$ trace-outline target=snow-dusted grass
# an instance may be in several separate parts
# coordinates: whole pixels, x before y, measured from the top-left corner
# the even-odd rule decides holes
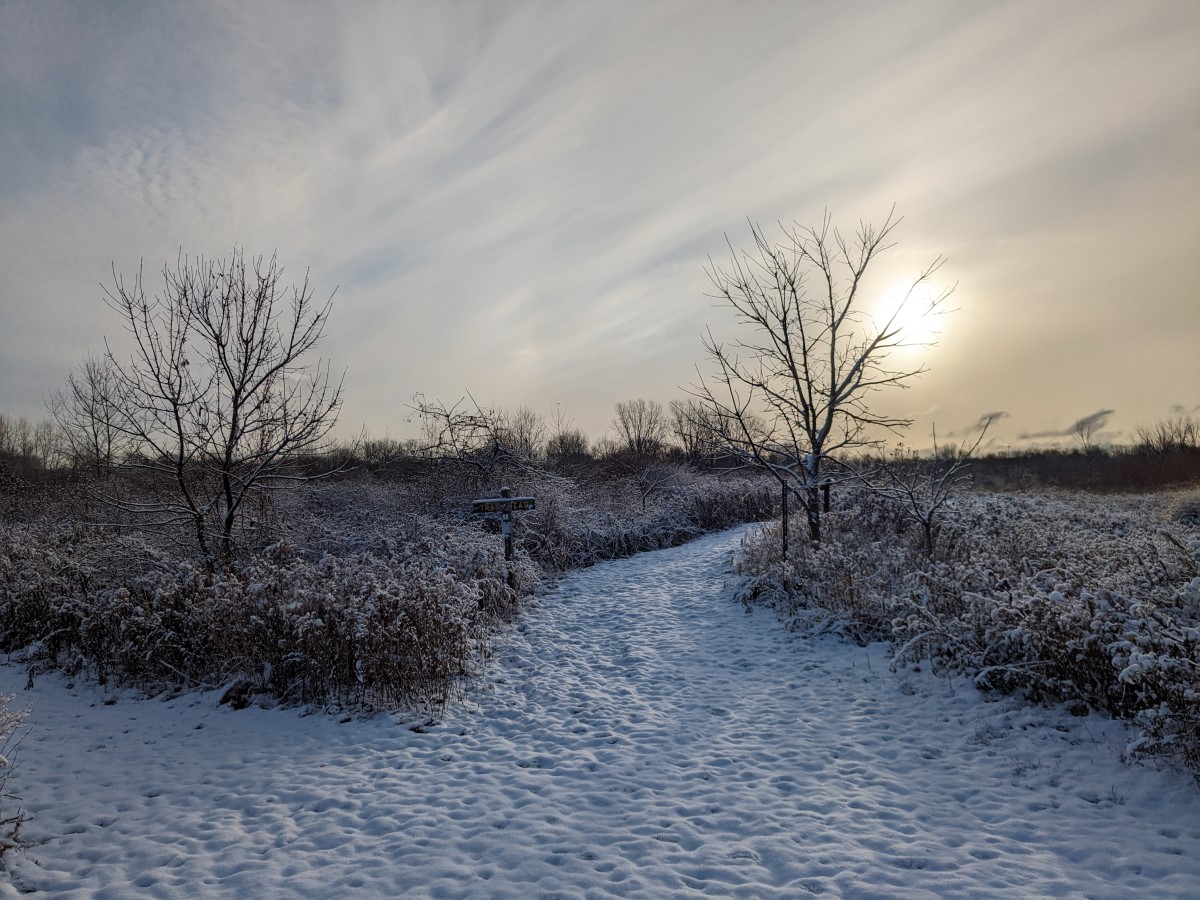
[[[151,689],[185,689],[239,682],[236,695],[342,707],[387,706],[415,699],[442,703],[455,678],[468,674],[485,654],[490,630],[516,609],[519,597],[561,570],[680,543],[713,530],[770,513],[761,486],[748,480],[699,477],[682,470],[646,504],[625,478],[592,485],[536,472],[516,487],[538,494],[538,510],[520,517],[512,581],[494,524],[470,516],[470,486],[434,470],[434,477],[413,483],[340,482],[314,484],[281,499],[276,511],[276,541],[215,570],[164,542],[150,546],[143,535],[39,522],[0,527],[0,651],[21,651],[34,674],[51,670]]]
[[[799,897],[1193,896],[1200,881],[1200,805],[1187,777],[1119,763],[1123,726],[1101,715],[1073,718],[1060,707],[1032,708],[1005,696],[990,701],[965,679],[889,670],[886,645],[799,639],[762,612],[745,613],[723,581],[740,535],[728,533],[568,574],[497,638],[491,666],[436,723],[386,713],[344,722],[287,708],[230,710],[213,692],[145,699],[137,692],[47,674],[34,682],[31,727],[10,785],[31,812],[26,851],[8,854],[8,894],[34,889],[61,898],[197,897]],[[0,691],[24,686],[24,669],[0,667]]]
[[[977,494],[959,496],[947,513],[936,557],[925,560],[916,532],[895,509],[866,493],[844,494],[841,508],[829,516],[824,541],[818,548],[796,540],[784,561],[775,527],[748,541],[740,569],[750,577],[741,596],[748,602],[765,601],[775,606],[793,629],[811,632],[833,628],[860,640],[890,640],[899,663],[926,660],[972,677],[981,689],[1020,693],[1035,702],[1068,702],[1078,714],[1095,708],[1137,722],[1140,732],[1129,748],[1130,754],[1164,757],[1200,775],[1200,534],[1195,523],[1195,495]]]
[[[29,709],[14,707],[15,694],[0,695],[0,854],[19,846],[19,837],[24,818],[8,788],[8,778],[12,768],[14,751],[24,733],[22,728],[29,715]]]

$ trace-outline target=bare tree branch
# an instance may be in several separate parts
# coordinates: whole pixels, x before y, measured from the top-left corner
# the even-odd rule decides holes
[[[935,440],[933,459],[892,463],[881,457],[874,470],[864,479],[874,493],[897,504],[904,516],[921,526],[926,554],[932,558],[940,528],[940,516],[956,489],[969,480],[969,463],[993,422],[1002,417],[1003,413],[990,413],[978,422],[978,433],[969,445],[965,439],[960,445],[940,451]]]

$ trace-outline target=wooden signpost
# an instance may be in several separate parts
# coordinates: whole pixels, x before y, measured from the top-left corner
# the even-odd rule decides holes
[[[510,489],[502,486],[499,497],[473,500],[473,510],[477,513],[501,513],[500,526],[504,541],[505,560],[510,563],[508,577],[509,586],[515,588],[515,574],[510,566],[513,559],[513,541],[512,536],[514,512],[531,510],[535,508],[535,497],[512,497]]]

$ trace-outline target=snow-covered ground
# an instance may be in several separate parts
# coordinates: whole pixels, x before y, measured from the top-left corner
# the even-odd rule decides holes
[[[1121,727],[1107,720],[986,700],[965,683],[913,672],[890,674],[882,647],[859,648],[829,640],[806,641],[787,634],[769,611],[744,612],[722,583],[739,531],[573,573],[500,637],[488,673],[433,726],[389,714],[346,722],[294,710],[228,709],[214,692],[154,700],[43,675],[27,693],[23,668],[0,666],[0,686],[32,705],[31,725],[9,784],[31,816],[22,834],[33,845],[8,857],[4,892],[39,890],[58,897],[440,897],[897,896],[1200,896],[1200,793],[1187,777],[1120,764]]]

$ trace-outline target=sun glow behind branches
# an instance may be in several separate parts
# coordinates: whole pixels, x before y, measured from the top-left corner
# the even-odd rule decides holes
[[[945,303],[947,293],[927,284],[898,283],[885,292],[872,313],[876,327],[881,330],[897,330],[898,347],[905,350],[920,350],[937,344],[941,334],[947,309]]]

